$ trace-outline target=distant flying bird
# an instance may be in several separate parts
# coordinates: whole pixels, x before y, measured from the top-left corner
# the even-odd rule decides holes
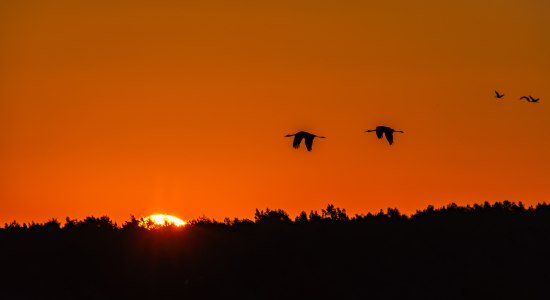
[[[390,145],[394,144],[393,143],[393,133],[395,132],[404,133],[404,131],[398,131],[386,126],[377,126],[376,129],[372,130],[368,130],[364,132],[376,132],[378,139],[381,139],[384,134],[386,138]]]
[[[293,143],[293,148],[298,149],[303,138],[305,140],[305,144],[308,151],[311,151],[314,138],[326,138],[323,136],[319,136],[303,131],[301,131],[294,134],[289,134],[284,137],[290,137],[294,136]]]
[[[499,94],[499,92],[497,91],[495,91],[495,95],[496,93],[495,97],[499,99],[504,97],[504,94]]]
[[[537,103],[539,100],[539,98],[534,98],[530,95],[528,96],[524,96],[520,97],[520,100],[523,100],[524,99],[529,102],[533,103]]]

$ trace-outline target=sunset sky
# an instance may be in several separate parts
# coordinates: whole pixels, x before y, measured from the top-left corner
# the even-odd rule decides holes
[[[119,223],[133,216],[167,213],[187,220],[205,215],[211,218],[252,217],[255,208],[282,208],[293,216],[303,210],[319,210],[331,202],[353,214],[394,207],[409,214],[430,204],[438,206],[452,202],[463,204],[509,200],[532,204],[550,200],[550,2],[546,0],[393,0],[306,0],[229,1],[223,0],[86,0],[1,0],[0,5],[0,225],[13,220],[22,222],[107,215]],[[314,141],[313,152],[293,149],[286,135],[303,129],[328,138]],[[384,124],[403,131],[392,146],[363,131]],[[518,100],[525,94],[542,99],[536,104]],[[500,101],[494,98],[494,89],[507,95]]]

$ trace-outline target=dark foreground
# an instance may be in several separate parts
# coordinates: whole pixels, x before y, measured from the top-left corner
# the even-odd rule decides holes
[[[329,206],[320,213],[303,214],[292,221],[283,211],[257,211],[255,220],[227,220],[220,223],[205,219],[197,220],[185,228],[165,228],[149,230],[138,227],[135,219],[118,228],[107,218],[90,218],[80,221],[70,220],[62,229],[57,221],[27,226],[9,224],[0,230],[0,299],[330,299],[550,299],[550,205],[542,204],[530,209],[508,202],[468,207],[449,206],[441,209],[429,208],[408,218],[391,209],[381,214],[350,217],[342,210]]]

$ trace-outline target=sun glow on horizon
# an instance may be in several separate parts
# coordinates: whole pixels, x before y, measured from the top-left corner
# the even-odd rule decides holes
[[[177,227],[181,227],[186,225],[188,223],[183,220],[177,217],[171,215],[163,214],[154,214],[143,218],[142,222],[141,223],[142,226],[146,227],[150,226],[150,222],[154,226],[168,226],[172,225]]]

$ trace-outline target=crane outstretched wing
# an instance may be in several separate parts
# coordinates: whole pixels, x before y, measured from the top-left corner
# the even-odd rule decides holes
[[[311,151],[312,149],[312,147],[314,136],[307,136],[309,137],[305,137],[305,144],[308,151]]]
[[[521,98],[520,96],[520,101],[522,99],[526,99],[528,102],[530,99],[530,98],[526,96],[522,96]]]
[[[383,137],[384,129],[384,128],[380,126],[376,128],[376,134],[379,140],[380,139]]]
[[[301,141],[303,137],[304,136],[300,135],[296,134],[294,137],[293,142],[293,147],[296,149],[298,149],[300,145]]]
[[[385,134],[386,138],[390,145],[394,144],[393,143],[393,132],[391,131],[386,131]]]

